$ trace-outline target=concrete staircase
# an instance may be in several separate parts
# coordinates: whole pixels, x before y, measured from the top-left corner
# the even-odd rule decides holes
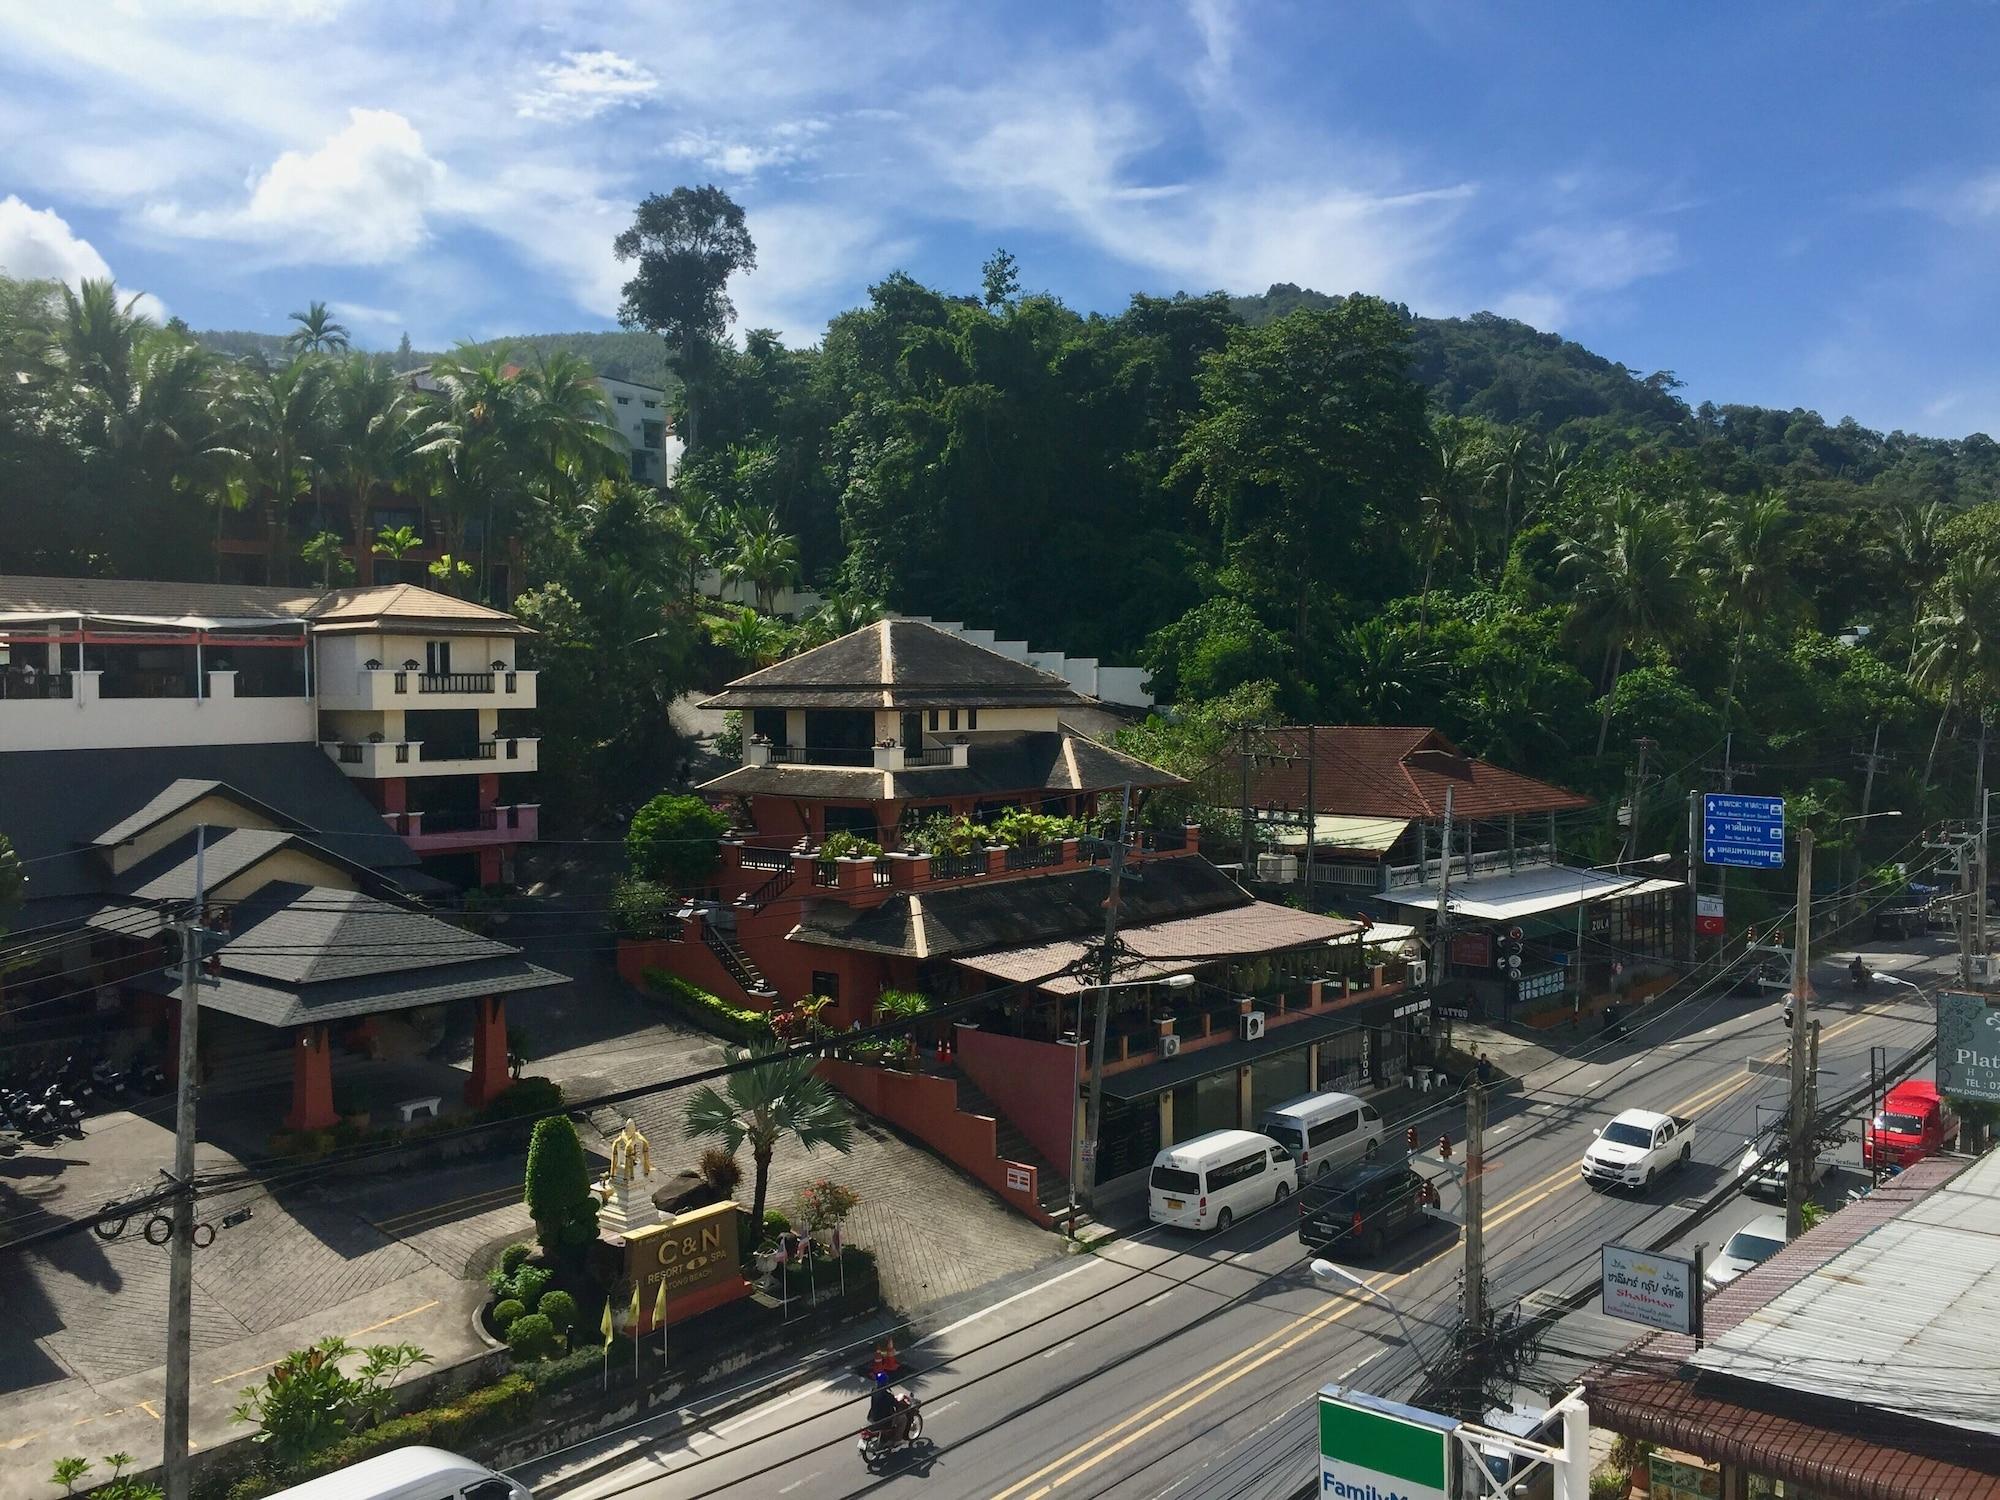
[[[961,1113],[994,1118],[996,1128],[996,1152],[1001,1159],[1037,1168],[1037,1203],[1060,1228],[1067,1228],[1069,1185],[1067,1175],[1049,1163],[1008,1119],[1001,1109],[970,1080],[961,1074],[956,1074],[957,1108]],[[1094,1221],[1086,1209],[1079,1207],[1076,1221],[1079,1238]]]

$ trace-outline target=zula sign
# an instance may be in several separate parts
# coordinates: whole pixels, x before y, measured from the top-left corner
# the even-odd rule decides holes
[[[1699,894],[1696,898],[1696,913],[1695,928],[1697,933],[1706,936],[1722,936],[1726,931],[1724,908],[1724,898],[1720,895]]]
[[[1329,1385],[1319,1392],[1320,1461],[1319,1495],[1325,1500],[1451,1500],[1450,1467],[1452,1433],[1461,1425],[1458,1420],[1349,1389]]]

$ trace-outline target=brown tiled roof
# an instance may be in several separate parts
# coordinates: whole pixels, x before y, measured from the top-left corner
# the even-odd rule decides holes
[[[877,622],[800,655],[735,680],[701,707],[713,709],[775,708],[918,709],[933,707],[1075,707],[1093,702],[1062,679],[921,621],[896,619]]]
[[[1315,727],[1289,726],[1264,732],[1261,747],[1272,755],[1298,757],[1289,763],[1253,760],[1251,799],[1253,806],[1303,810],[1308,806],[1305,757],[1310,742],[1314,764],[1313,809],[1320,814],[1438,821],[1443,817],[1446,789],[1451,788],[1455,818],[1476,819],[1575,810],[1591,805],[1586,797],[1462,753],[1436,729],[1422,726],[1323,725]]]
[[[308,612],[317,630],[330,633],[349,633],[401,627],[436,631],[496,635],[533,634],[532,630],[508,613],[407,583],[335,590],[316,601]]]
[[[529,628],[507,613],[410,584],[347,588],[324,593],[313,588],[191,583],[125,579],[0,576],[0,617],[75,614],[104,618],[126,617],[156,620],[218,619],[296,622],[310,619],[318,629],[336,632],[377,629],[386,625],[487,634],[529,634]]]
[[[1063,733],[1032,732],[973,737],[966,767],[924,767],[902,772],[886,772],[864,767],[837,767],[775,763],[760,767],[737,767],[699,788],[710,794],[766,795],[835,800],[903,800],[921,802],[939,798],[992,795],[1029,791],[1102,791],[1128,783],[1141,789],[1182,785],[1181,778],[1063,727]]]
[[[1644,1338],[1585,1378],[1593,1418],[1615,1430],[1808,1486],[1817,1494],[1861,1500],[1964,1500],[2000,1496],[2000,1437],[1963,1427],[1910,1419],[1905,1412],[1824,1398],[1811,1391],[1809,1376],[1784,1385],[1704,1371],[1686,1363],[1695,1352],[1692,1339],[1659,1333]],[[1711,1298],[1704,1311],[1706,1334],[1713,1339],[1764,1313],[1773,1301],[1966,1168],[1963,1160],[1935,1159],[1914,1166],[1815,1228]]]

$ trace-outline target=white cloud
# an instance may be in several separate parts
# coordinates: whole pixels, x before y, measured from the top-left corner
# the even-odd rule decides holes
[[[1546,331],[1559,328],[1576,317],[1579,307],[1620,291],[1645,278],[1673,270],[1680,262],[1679,240],[1672,231],[1642,221],[1610,220],[1548,224],[1517,237],[1502,262],[1517,278],[1516,284],[1496,300],[1495,310]]]
[[[405,321],[400,311],[348,301],[336,300],[329,303],[330,309],[338,318],[351,324],[362,324],[386,327],[401,327]]]
[[[16,279],[52,279],[76,288],[83,280],[114,279],[110,266],[89,241],[76,235],[66,220],[52,210],[32,208],[15,195],[0,199],[0,271]],[[140,293],[136,310],[148,317],[163,322],[167,310],[157,297]]]
[[[732,138],[726,134],[700,129],[680,132],[667,146],[668,153],[697,161],[713,170],[744,179],[774,167],[788,166],[812,158],[819,150],[818,139],[829,129],[827,120],[811,118],[779,123],[763,130],[754,139]]]
[[[279,261],[376,265],[399,260],[421,247],[429,236],[426,213],[442,188],[446,169],[426,152],[420,134],[405,117],[392,111],[352,108],[346,125],[315,151],[286,150],[251,184],[248,199],[240,207],[188,211],[173,202],[154,206],[147,217],[158,229],[199,238],[237,238],[261,244]]]
[[[517,114],[525,118],[562,122],[590,120],[614,108],[637,106],[661,91],[657,77],[640,63],[609,50],[564,53],[560,62],[545,65],[540,71],[540,83],[517,99]]]
[[[1903,204],[1956,224],[1975,223],[2000,218],[2000,169],[1993,169],[1950,182],[1934,182],[1905,190],[1899,197]]]

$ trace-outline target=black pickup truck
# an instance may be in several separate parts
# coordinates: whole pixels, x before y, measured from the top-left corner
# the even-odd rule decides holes
[[[1435,1188],[1405,1161],[1363,1163],[1337,1176],[1311,1183],[1301,1182],[1297,1193],[1299,1241],[1311,1251],[1345,1260],[1378,1258],[1388,1244],[1423,1226],[1426,1208],[1439,1202]]]

